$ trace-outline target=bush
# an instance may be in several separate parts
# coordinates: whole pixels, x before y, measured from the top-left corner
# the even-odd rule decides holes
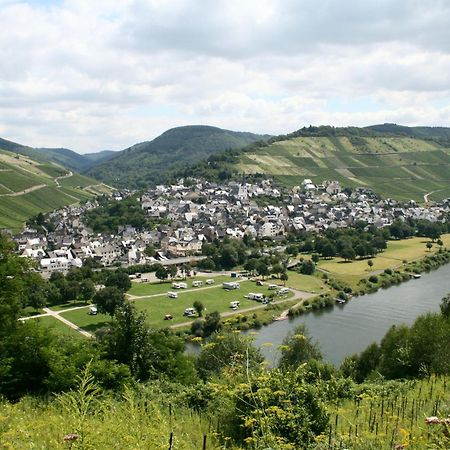
[[[368,281],[375,284],[376,282],[377,284],[379,280],[377,276],[375,275],[371,275],[368,280],[370,280]]]

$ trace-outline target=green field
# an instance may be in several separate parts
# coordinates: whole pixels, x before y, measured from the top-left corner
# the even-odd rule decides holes
[[[231,301],[240,301],[240,309],[255,307],[261,305],[258,302],[244,298],[249,292],[255,292],[267,295],[273,292],[268,290],[267,283],[263,287],[256,286],[254,282],[244,281],[240,283],[242,289],[229,291],[224,290],[219,282],[213,288],[189,290],[177,290],[178,298],[174,299],[166,297],[166,292],[173,289],[168,288],[167,284],[162,286],[164,289],[164,293],[154,297],[138,299],[133,302],[138,311],[144,311],[147,315],[149,324],[154,327],[161,327],[168,326],[179,323],[189,322],[195,320],[195,318],[188,318],[182,315],[185,309],[193,306],[194,301],[198,300],[202,302],[205,308],[205,315],[209,312],[218,311],[221,313],[231,311],[230,306]],[[108,322],[109,316],[99,314],[95,316],[89,315],[87,309],[81,309],[62,313],[62,316],[72,322],[86,330],[92,332],[104,325]],[[168,321],[164,320],[165,314],[171,314],[174,320]],[[157,284],[147,285],[155,289],[161,286]],[[156,293],[152,289],[152,295]]]
[[[54,178],[63,176],[69,172],[65,169],[57,165],[37,163],[29,158],[0,150],[0,229],[7,228],[16,231],[20,230],[24,222],[40,212],[48,212],[66,205],[77,203],[101,192],[103,188],[95,180],[76,174],[69,177],[60,179],[58,185]]]
[[[43,326],[52,329],[56,333],[62,334],[67,336],[81,338],[85,337],[72,328],[55,318],[50,316],[44,316],[46,317],[37,318],[38,323]]]
[[[290,187],[301,184],[304,178],[310,178],[316,185],[326,180],[338,180],[343,186],[354,187],[368,187],[383,196],[401,200],[414,200],[423,202],[423,195],[434,191],[428,199],[436,201],[448,197],[450,178],[450,148],[442,147],[436,142],[404,137],[366,137],[350,138],[342,137],[300,137],[284,141],[276,142],[267,147],[244,153],[241,157],[237,168],[240,173],[267,173],[283,184]]]
[[[298,290],[306,291],[316,293],[326,292],[324,291],[328,289],[321,279],[315,276],[308,275],[304,275],[293,271],[288,271],[288,276],[289,278],[286,284],[287,287],[291,287]]]
[[[439,248],[435,243],[430,253],[426,247],[428,240],[424,238],[415,237],[409,239],[397,241],[389,241],[387,249],[372,259],[373,263],[372,269],[367,265],[367,259],[345,262],[342,258],[322,259],[319,263],[318,267],[323,270],[330,273],[337,278],[354,286],[363,277],[367,276],[369,273],[381,271],[388,268],[395,268],[402,265],[403,261],[414,261],[422,258]],[[450,234],[440,236],[446,248],[450,248]]]

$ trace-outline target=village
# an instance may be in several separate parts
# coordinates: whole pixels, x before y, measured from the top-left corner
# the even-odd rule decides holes
[[[227,236],[231,238],[256,237],[281,242],[287,234],[306,231],[319,233],[329,229],[345,228],[362,221],[380,228],[391,225],[394,220],[423,219],[433,222],[445,221],[450,209],[450,198],[438,203],[421,206],[412,201],[404,204],[391,199],[381,199],[370,190],[362,188],[343,189],[338,181],[326,181],[318,185],[305,178],[300,184],[289,190],[280,190],[272,180],[262,180],[252,183],[231,182],[220,184],[197,180],[186,183],[181,179],[176,185],[159,185],[139,196],[140,207],[156,226],[151,229],[137,229],[131,226],[120,226],[115,234],[96,233],[83,223],[85,213],[98,207],[98,201],[88,201],[82,205],[69,206],[51,213],[47,217],[55,224],[54,231],[41,231],[28,227],[13,237],[21,256],[31,258],[37,262],[38,268],[45,277],[54,272],[66,272],[72,267],[81,267],[86,260],[94,261],[98,267],[125,267],[140,264],[160,263],[165,266],[195,263],[202,259],[202,244]],[[126,191],[113,193],[111,199],[118,201],[136,193]],[[155,249],[154,255],[150,256],[144,252],[149,244]]]

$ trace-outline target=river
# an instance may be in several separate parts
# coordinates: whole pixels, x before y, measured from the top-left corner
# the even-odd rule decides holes
[[[274,365],[279,357],[279,347],[287,333],[300,324],[305,324],[311,335],[319,344],[325,360],[338,366],[346,356],[361,352],[370,344],[375,341],[379,342],[387,331],[392,325],[401,323],[412,324],[419,315],[429,312],[438,312],[441,298],[450,292],[450,263],[430,272],[422,274],[421,279],[413,279],[396,286],[380,290],[376,293],[354,298],[345,305],[310,313],[288,320],[275,322],[259,330],[255,335],[255,345],[259,346],[270,365]]]

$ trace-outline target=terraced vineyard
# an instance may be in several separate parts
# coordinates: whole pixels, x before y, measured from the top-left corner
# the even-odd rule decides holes
[[[15,231],[19,229],[27,219],[41,212],[47,212],[65,205],[72,204],[110,190],[106,185],[101,184],[90,178],[75,174],[60,166],[51,163],[45,164],[39,163],[27,157],[0,150],[0,228],[7,228]]]
[[[288,186],[298,185],[307,177],[317,184],[325,180],[339,180],[344,186],[353,187],[359,186],[371,188],[384,197],[389,197],[401,200],[414,200],[423,202],[425,194],[432,192],[428,200],[439,200],[450,196],[450,149],[434,141],[405,137],[331,137],[300,137],[274,143],[269,146],[243,153],[238,166],[239,173],[266,173]]]

